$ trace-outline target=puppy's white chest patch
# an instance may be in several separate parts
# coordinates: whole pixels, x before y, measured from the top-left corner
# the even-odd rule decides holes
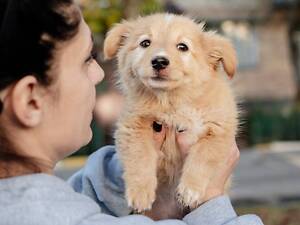
[[[179,107],[177,107],[175,112],[169,114],[165,114],[161,115],[162,121],[163,121],[169,126],[175,127],[178,132],[186,132],[187,136],[188,143],[193,143],[197,142],[197,140],[205,134],[207,130],[205,126],[203,117],[201,111],[199,111],[192,107],[188,105],[182,105]]]

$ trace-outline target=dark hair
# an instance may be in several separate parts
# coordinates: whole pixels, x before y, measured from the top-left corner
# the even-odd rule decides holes
[[[54,53],[59,43],[69,40],[77,34],[81,18],[80,12],[72,0],[0,0],[0,90],[28,75],[34,75],[41,84],[46,86],[50,84],[53,78],[48,74],[53,62]],[[0,137],[0,161],[7,160],[28,161],[23,157],[14,152],[1,126]],[[3,109],[3,104],[0,98],[0,114]]]

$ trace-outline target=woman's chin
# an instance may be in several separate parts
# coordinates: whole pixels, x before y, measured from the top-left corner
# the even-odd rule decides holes
[[[85,139],[84,139],[81,147],[85,146],[86,145],[92,140],[93,134],[91,127],[89,127],[88,131],[85,133],[86,137],[85,135]]]
[[[80,142],[76,143],[76,146],[73,146],[72,150],[74,150],[68,154],[70,155],[81,149],[81,148],[85,146],[91,141],[93,136],[92,130],[89,126],[89,128],[87,132],[85,132],[84,140],[83,137],[83,135],[81,136],[82,140],[81,138]],[[77,139],[78,141],[80,140],[78,139]]]
[[[90,126],[89,131],[86,145],[92,140],[93,134],[91,127]]]

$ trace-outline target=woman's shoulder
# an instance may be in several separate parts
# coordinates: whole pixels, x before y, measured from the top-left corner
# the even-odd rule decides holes
[[[50,224],[72,224],[88,215],[96,213],[100,213],[100,209],[96,203],[86,196],[77,193],[65,182],[57,177],[45,174],[34,174],[0,180],[0,225],[9,224]]]
[[[61,179],[52,175],[41,173],[33,174],[12,177],[10,178],[0,179],[0,201],[5,200],[5,196],[11,200],[17,197],[19,200],[20,196],[22,200],[33,200],[37,199],[46,198],[46,193],[59,193],[72,192],[72,188],[65,182]],[[57,197],[60,195],[54,195],[52,197]],[[59,196],[61,197],[64,195]]]

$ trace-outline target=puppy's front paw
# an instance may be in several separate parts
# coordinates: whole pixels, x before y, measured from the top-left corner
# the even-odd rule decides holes
[[[195,208],[200,205],[203,201],[206,189],[206,185],[204,184],[203,183],[198,185],[194,182],[189,182],[186,180],[182,180],[179,184],[177,188],[177,199],[182,205],[186,207],[187,206],[191,208]]]
[[[153,181],[149,181],[142,184],[138,184],[132,185],[129,188],[128,186],[126,192],[126,196],[128,203],[129,207],[133,208],[136,212],[140,213],[144,211],[152,209],[152,205],[155,200],[156,182],[157,181],[151,180]]]

